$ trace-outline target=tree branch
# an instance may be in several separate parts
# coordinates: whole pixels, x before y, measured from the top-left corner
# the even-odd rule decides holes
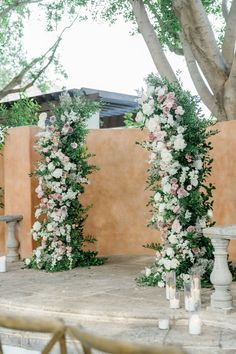
[[[11,11],[21,6],[27,5],[35,3],[39,3],[43,1],[44,0],[15,0],[12,4],[8,6],[0,12],[0,18],[4,17]]]
[[[222,49],[222,53],[225,61],[228,67],[229,71],[231,67],[234,56],[235,47],[236,35],[236,0],[233,0],[231,6],[226,24],[225,34]]]
[[[229,11],[228,13],[228,8],[227,6],[228,0],[222,0],[221,9],[222,7],[222,14],[226,22],[227,22]]]
[[[157,37],[154,29],[149,19],[145,8],[142,0],[129,0],[140,31],[143,37],[151,55],[158,72],[164,78],[168,79],[170,82],[177,81],[177,79],[166,57],[159,41]]]
[[[145,2],[148,6],[155,19],[157,19],[159,25],[162,29],[162,31],[164,27],[165,29],[165,25],[163,21],[158,12],[151,2],[149,0],[145,0],[147,1]],[[183,49],[181,47],[177,47],[173,45],[169,42],[167,45],[170,51],[176,54],[176,55],[180,55],[183,56]]]
[[[33,86],[36,81],[48,67],[52,62],[55,56],[57,50],[62,39],[62,37],[65,31],[71,27],[77,19],[79,15],[77,15],[71,23],[70,25],[65,27],[60,34],[56,41],[42,56],[35,58],[27,65],[21,70],[19,74],[14,77],[0,92],[0,99],[4,98],[5,97],[10,94],[17,93],[21,91],[24,91],[28,89]],[[38,71],[34,76],[32,80],[27,83],[22,87],[15,87],[21,85],[27,73],[31,72],[30,71],[36,64],[45,62],[46,59],[46,62]],[[47,58],[48,56],[49,54],[49,58]]]
[[[229,77],[225,85],[225,90],[224,99],[225,107],[227,114],[228,121],[229,120],[235,120],[236,114],[235,94],[236,90],[236,54],[235,52]]]
[[[224,110],[223,112],[218,109],[217,102],[215,98],[210,91],[207,86],[200,72],[190,47],[185,37],[184,33],[180,33],[179,35],[182,45],[186,62],[188,69],[189,72],[198,94],[206,106],[218,120],[226,120],[226,116]]]
[[[218,94],[227,79],[227,69],[222,56],[217,45],[213,32],[206,14],[201,1],[199,0],[173,0],[173,4],[175,12],[181,24],[181,27],[190,46],[193,54],[209,84],[214,94]]]

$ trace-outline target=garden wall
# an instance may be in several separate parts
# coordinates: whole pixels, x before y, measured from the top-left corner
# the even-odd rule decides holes
[[[145,189],[146,171],[148,167],[147,158],[147,152],[134,143],[145,138],[147,132],[142,132],[136,129],[105,129],[103,130],[91,130],[88,136],[88,146],[90,151],[96,154],[92,161],[101,168],[90,177],[91,183],[86,189],[86,193],[83,197],[84,204],[93,203],[93,207],[89,212],[89,217],[86,223],[86,232],[95,235],[98,241],[94,247],[102,255],[127,254],[125,255],[152,254],[154,252],[143,248],[142,243],[156,241],[159,233],[146,227],[150,215],[146,204],[148,200],[148,193]],[[23,214],[24,218],[19,229],[20,248],[21,256],[25,257],[30,255],[32,248],[32,242],[29,232],[34,219],[34,208],[37,203],[35,192],[35,181],[28,176],[38,158],[32,147],[37,127],[21,127],[10,129],[4,152],[4,176],[0,175],[0,181],[4,177],[5,183],[5,214]],[[236,121],[217,123],[217,127],[221,132],[212,139],[214,146],[213,156],[215,160],[213,174],[211,179],[216,185],[214,214],[217,224],[236,223],[236,126]],[[231,257],[236,261],[236,244],[231,243],[230,250]],[[0,230],[1,234],[0,252],[4,252],[4,232]]]

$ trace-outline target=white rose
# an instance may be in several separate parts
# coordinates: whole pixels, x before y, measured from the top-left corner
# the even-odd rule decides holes
[[[154,108],[152,104],[148,103],[144,103],[142,107],[143,113],[148,116],[152,115],[154,110]]]
[[[150,132],[154,132],[157,128],[159,126],[159,122],[153,117],[146,121],[146,127]]]
[[[53,162],[50,162],[48,165],[48,170],[52,172],[53,171],[55,170],[55,166]]]
[[[167,150],[162,150],[161,153],[161,158],[163,161],[163,162],[167,164],[171,162],[172,158],[172,157],[171,153]]]
[[[144,118],[144,117],[141,111],[139,111],[136,116],[135,120],[137,120],[135,121],[139,123],[143,122]]]
[[[171,184],[170,183],[166,183],[163,187],[163,192],[166,193],[170,193],[171,189]]]
[[[179,261],[175,258],[174,258],[170,261],[171,263],[171,268],[176,269],[179,265]]]
[[[173,258],[175,254],[174,250],[172,248],[168,247],[166,250],[167,257],[168,256],[171,258]]]
[[[38,221],[36,221],[33,225],[33,230],[37,232],[41,229],[41,223]]]
[[[57,168],[57,170],[56,168],[52,174],[53,177],[58,178],[62,177],[63,172],[62,169]]]
[[[193,166],[194,164],[194,166],[197,170],[201,170],[203,166],[202,160],[199,159],[199,160],[194,161]]]
[[[161,195],[158,191],[154,196],[154,200],[157,204],[161,199]]]
[[[168,238],[168,241],[173,245],[175,245],[177,242],[177,238],[175,234],[171,234]]]
[[[181,134],[177,135],[177,136],[174,142],[174,149],[177,151],[181,151],[185,149],[183,148],[185,148],[187,144],[185,142],[182,134]]]
[[[210,208],[207,212],[207,216],[211,219],[213,218],[213,212]]]
[[[186,129],[184,127],[180,126],[177,128],[177,130],[178,134],[182,134]]]
[[[29,265],[31,261],[30,258],[26,258],[25,260],[25,264],[28,265]]]
[[[165,285],[166,284],[162,281],[159,281],[157,285],[159,285],[157,286],[163,288]]]
[[[47,229],[49,232],[53,231],[53,228],[54,230],[53,224],[50,223],[47,225]]]
[[[150,276],[152,272],[151,273],[151,269],[147,267],[145,267],[145,275],[146,277]]]

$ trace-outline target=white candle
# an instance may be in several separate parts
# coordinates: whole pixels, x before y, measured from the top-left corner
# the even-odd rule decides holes
[[[174,297],[175,298],[170,298],[170,308],[172,309],[176,309],[180,308],[180,299],[178,299]]]
[[[185,296],[185,310],[188,311],[194,311],[195,309],[195,304],[194,300],[192,296]]]
[[[169,290],[169,286],[170,285],[166,284],[166,299],[169,300],[170,299]]]
[[[195,302],[201,301],[200,300],[200,289],[192,289],[191,292],[191,294]]]
[[[162,318],[164,319],[159,319],[158,326],[159,324],[159,329],[165,330],[169,329],[169,319],[167,318]]]
[[[189,333],[195,335],[199,335],[201,332],[201,320],[198,314],[193,314],[190,319],[189,322]]]
[[[6,256],[0,256],[0,272],[6,272]]]

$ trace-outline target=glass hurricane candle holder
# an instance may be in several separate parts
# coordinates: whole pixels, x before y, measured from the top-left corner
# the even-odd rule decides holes
[[[195,311],[195,306],[194,299],[191,293],[191,281],[189,280],[184,282],[184,296],[185,310],[188,311]]]
[[[166,299],[169,300],[170,300],[170,297],[174,295],[176,291],[176,273],[173,271],[169,271],[171,272],[166,273]]]
[[[191,285],[191,298],[193,299],[194,305],[194,310],[196,311],[200,309],[201,305],[201,280],[199,272],[198,272],[195,270],[194,269],[190,277]]]
[[[178,292],[174,292],[176,293],[172,295],[171,293],[170,296],[170,308],[172,309],[176,309],[180,308],[180,293]]]

